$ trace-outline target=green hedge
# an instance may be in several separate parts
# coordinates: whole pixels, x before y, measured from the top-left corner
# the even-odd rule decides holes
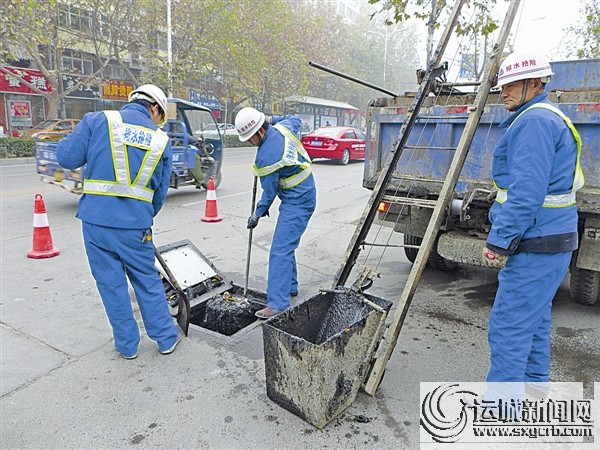
[[[8,137],[0,139],[0,159],[24,157],[34,157],[34,144],[35,140],[32,138],[16,138]]]
[[[34,157],[34,138],[27,138],[23,137],[21,138],[0,138],[0,159],[24,157]],[[224,137],[224,142],[225,148],[246,147],[249,145],[244,142],[240,142],[238,137],[228,135]]]
[[[224,146],[225,148],[246,147],[249,145],[247,142],[241,142],[238,137],[238,136],[229,135],[225,135],[224,138]]]

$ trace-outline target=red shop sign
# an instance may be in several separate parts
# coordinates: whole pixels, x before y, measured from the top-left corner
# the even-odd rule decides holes
[[[41,91],[47,93],[52,93],[52,88],[50,84],[40,71],[36,70],[11,67],[4,67],[5,70],[15,75],[10,75],[3,71],[0,71],[0,92],[5,92],[31,94],[40,94],[20,81],[24,80]]]

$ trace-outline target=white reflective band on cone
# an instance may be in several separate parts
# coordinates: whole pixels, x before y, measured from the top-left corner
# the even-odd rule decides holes
[[[49,227],[49,222],[46,214],[34,214],[33,223],[33,227],[36,228]]]
[[[208,190],[207,193],[206,199],[209,200],[216,200],[216,194],[215,190]]]

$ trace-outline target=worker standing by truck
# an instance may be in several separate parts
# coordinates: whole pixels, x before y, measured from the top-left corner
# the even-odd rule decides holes
[[[83,238],[88,260],[112,328],[116,349],[125,360],[137,358],[140,338],[139,329],[133,313],[128,290],[127,277],[133,286],[147,334],[153,340],[157,342],[160,353],[171,354],[179,342],[180,337],[168,309],[163,285],[154,264],[155,260],[152,233],[153,218],[160,211],[168,191],[172,165],[172,153],[167,135],[157,127],[166,123],[167,99],[162,89],[148,83],[129,93],[129,102],[121,110],[88,113],[73,132],[60,141],[57,150],[57,161],[65,168],[74,169],[85,165],[83,191],[76,216],[82,221]]]
[[[498,275],[499,284],[489,321],[488,336],[491,355],[491,365],[487,378],[487,382],[515,382],[509,396],[515,398],[523,395],[523,388],[540,395],[547,394],[550,365],[550,341],[552,301],[569,268],[572,253],[578,246],[576,191],[583,186],[584,180],[580,166],[581,140],[570,119],[548,100],[544,88],[553,73],[547,59],[535,54],[511,54],[501,64],[498,79],[502,100],[507,111],[513,113],[499,125],[507,129],[493,152],[492,175],[498,193],[490,212],[491,229],[483,253],[484,266],[502,267]],[[488,388],[487,399],[506,398],[501,392]]]
[[[301,119],[294,116],[275,116],[267,118],[262,112],[250,107],[245,107],[237,115],[235,121],[240,141],[249,143],[258,147],[253,168],[255,176],[259,177],[263,193],[253,213],[248,219],[247,228],[252,229],[256,227],[260,218],[268,214],[269,209],[276,196],[281,200],[277,222],[271,245],[269,257],[267,299],[267,307],[256,312],[257,317],[265,319],[272,317],[289,308],[291,304],[291,296],[298,295],[298,284],[295,251],[316,207],[316,187],[311,167],[311,160],[296,136],[301,126]]]

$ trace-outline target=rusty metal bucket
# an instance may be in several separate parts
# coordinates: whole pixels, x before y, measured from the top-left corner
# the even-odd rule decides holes
[[[349,290],[324,292],[264,323],[263,332],[267,395],[273,401],[318,428],[322,428],[343,411],[353,402],[370,369],[373,355],[384,329],[386,316],[393,302],[367,294],[358,294]]]

